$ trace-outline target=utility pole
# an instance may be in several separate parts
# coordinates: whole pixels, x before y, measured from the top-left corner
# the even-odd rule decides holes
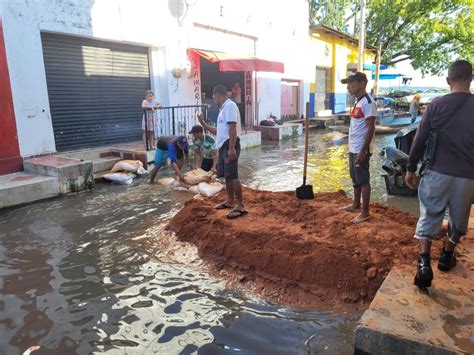
[[[366,0],[360,0],[360,7],[361,5],[360,13],[360,17],[359,48],[358,60],[357,71],[360,71],[359,72],[363,71],[363,67],[365,43],[365,12]]]
[[[374,88],[373,86],[374,91],[374,95],[377,95],[378,93],[379,79],[380,72],[381,56],[381,41],[377,52],[376,63],[375,79],[374,84]]]

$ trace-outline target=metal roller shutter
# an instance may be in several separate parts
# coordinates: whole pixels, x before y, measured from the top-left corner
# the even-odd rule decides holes
[[[143,47],[47,33],[41,35],[50,106],[57,150],[61,151],[107,145],[112,143],[127,142],[141,139],[141,103],[145,91],[150,88],[148,49]]]

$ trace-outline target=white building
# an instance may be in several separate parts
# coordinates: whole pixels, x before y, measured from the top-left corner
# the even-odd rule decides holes
[[[0,60],[0,79],[2,113],[6,111],[4,137],[0,143],[0,164],[3,158],[3,173],[9,172],[8,164],[32,156],[140,139],[141,129],[141,103],[145,90],[151,88],[164,106],[193,105],[209,102],[213,86],[221,82],[230,90],[236,81],[242,87],[241,108],[244,123],[250,127],[272,114],[278,117],[285,115],[300,116],[305,114],[305,106],[309,96],[309,82],[314,81],[315,71],[314,61],[306,55],[310,42],[308,4],[305,0],[278,1],[182,0],[2,0],[0,4]],[[238,71],[220,71],[230,67]]]

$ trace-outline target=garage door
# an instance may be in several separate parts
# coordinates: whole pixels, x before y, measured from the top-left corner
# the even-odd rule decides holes
[[[101,146],[113,143],[127,142],[140,139],[141,135],[141,103],[145,91],[150,88],[148,48],[47,33],[41,33],[51,114],[56,143],[56,149],[60,151]]]

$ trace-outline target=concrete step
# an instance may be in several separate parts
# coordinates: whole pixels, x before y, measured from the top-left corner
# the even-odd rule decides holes
[[[110,171],[114,165],[116,163],[121,160],[123,160],[121,158],[113,157],[108,157],[106,158],[97,158],[90,160],[92,162],[93,166],[93,173],[96,174],[100,172]]]
[[[103,157],[103,155],[109,153],[107,152],[111,152],[109,147],[103,147],[101,148],[95,148],[79,150],[61,153],[60,156],[63,156],[69,158],[85,161],[89,161],[94,159]]]
[[[426,290],[422,290],[412,284],[415,272],[415,264],[410,268],[395,268],[389,273],[368,309],[361,318],[355,332],[355,354],[474,354],[474,243],[467,238],[457,248],[457,265],[447,273],[440,272],[436,267],[437,261],[433,259],[432,264],[434,279],[431,287]]]
[[[93,176],[93,167],[92,162],[79,160],[57,155],[52,155],[35,158],[25,160],[23,164],[25,172],[36,175],[52,176],[58,178],[60,191],[62,193],[76,192],[92,188],[94,183]]]
[[[56,177],[37,175],[25,172],[18,173],[10,174],[0,176],[0,208],[10,207],[27,203],[56,196],[60,193],[58,178]]]

